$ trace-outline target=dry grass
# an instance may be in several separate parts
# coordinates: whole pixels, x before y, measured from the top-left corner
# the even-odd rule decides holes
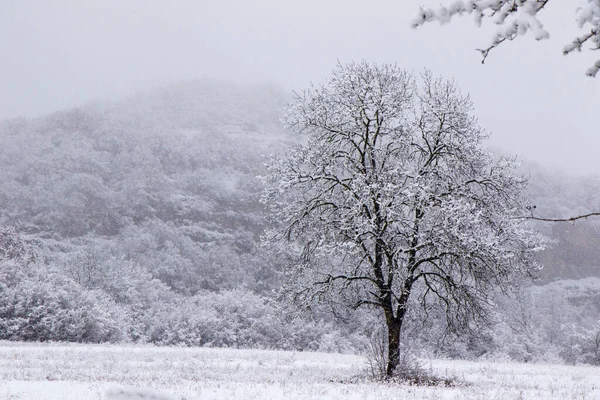
[[[15,400],[107,400],[106,391],[118,392],[118,388],[142,388],[143,397],[129,397],[129,399],[149,399],[152,393],[167,395],[176,400],[215,399],[380,399],[384,398],[432,400],[461,399],[510,400],[515,399],[600,399],[600,368],[593,367],[434,360],[423,362],[424,366],[436,376],[454,376],[466,384],[457,386],[444,385],[422,386],[350,378],[366,374],[366,362],[362,357],[335,354],[223,349],[159,348],[147,346],[97,346],[40,344],[36,345],[0,342],[0,399]]]

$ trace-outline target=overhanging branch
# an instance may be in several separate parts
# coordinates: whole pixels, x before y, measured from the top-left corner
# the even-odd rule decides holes
[[[534,215],[528,216],[523,217],[521,218],[528,219],[546,222],[574,222],[578,220],[585,219],[589,217],[600,216],[600,212],[593,212],[591,213],[586,214],[565,218],[547,218],[532,216]]]

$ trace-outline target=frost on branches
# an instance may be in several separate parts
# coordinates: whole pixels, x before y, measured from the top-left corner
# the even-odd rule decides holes
[[[541,240],[529,231],[522,217],[527,201],[522,195],[527,180],[514,175],[513,161],[483,152],[479,146],[486,135],[476,123],[469,98],[461,94],[453,83],[434,78],[427,72],[418,81],[395,65],[360,64],[338,65],[327,86],[313,88],[297,98],[287,117],[287,126],[309,137],[306,145],[299,146],[284,158],[274,158],[270,166],[264,200],[272,209],[283,228],[268,234],[275,244],[297,253],[297,262],[292,262],[288,286],[296,301],[334,301],[351,308],[370,306],[384,315],[388,338],[387,375],[392,375],[399,362],[399,344],[401,329],[406,313],[412,306],[445,311],[449,329],[456,329],[485,316],[492,288],[507,290],[516,284],[516,277],[533,273],[538,267],[531,257],[542,245]]]
[[[448,23],[454,15],[473,14],[476,24],[481,26],[481,22],[484,17],[490,17],[499,27],[488,48],[481,49],[484,63],[490,51],[507,40],[513,40],[517,37],[531,31],[537,41],[548,38],[549,34],[538,17],[541,12],[551,0],[456,0],[447,6],[442,6],[437,9],[427,8],[421,8],[419,15],[412,22],[413,27],[417,27],[431,21],[437,21],[441,23]],[[576,9],[576,24],[582,30],[581,34],[564,47],[563,52],[566,55],[576,50],[581,51],[583,46],[587,43],[591,50],[600,50],[600,0],[579,0],[580,5]],[[600,70],[600,60],[598,60],[586,71],[586,75],[594,77]]]

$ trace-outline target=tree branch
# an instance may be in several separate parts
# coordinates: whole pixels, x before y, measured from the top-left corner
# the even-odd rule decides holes
[[[599,216],[600,216],[600,212],[594,212],[586,214],[565,218],[545,218],[533,216],[534,215],[522,217],[521,218],[534,220],[538,221],[549,222],[574,222],[581,219],[587,219],[588,217]]]

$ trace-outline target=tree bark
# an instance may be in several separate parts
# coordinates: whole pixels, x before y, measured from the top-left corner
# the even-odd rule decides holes
[[[386,319],[386,323],[388,332],[388,357],[386,369],[386,375],[388,378],[392,377],[397,368],[400,363],[400,337],[402,325],[406,314],[408,299],[409,298],[412,285],[412,279],[406,279],[404,290],[399,300],[396,315],[394,315],[393,303],[391,301],[391,296],[388,296],[388,302],[387,307],[384,307],[384,311]]]
[[[393,375],[400,362],[400,336],[402,324],[402,320],[394,317],[393,315],[386,315],[386,322],[388,333],[388,357],[386,369],[386,375],[388,378]]]

